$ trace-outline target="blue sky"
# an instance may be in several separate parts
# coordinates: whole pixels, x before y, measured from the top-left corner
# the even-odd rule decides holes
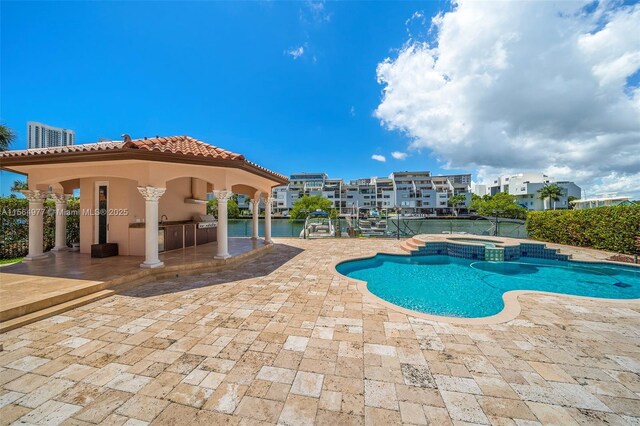
[[[486,1],[458,0],[426,2],[168,2],[2,2],[0,33],[2,41],[0,68],[0,120],[19,133],[14,149],[24,148],[27,120],[74,129],[79,143],[111,138],[186,134],[244,155],[251,160],[283,174],[324,171],[334,178],[385,176],[396,170],[430,170],[435,173],[471,172],[480,183],[501,174],[534,171],[578,183],[589,196],[612,194],[640,197],[640,9],[639,1]],[[13,177],[2,172],[1,192],[6,195]],[[393,151],[407,154],[403,161],[392,157]],[[386,162],[375,161],[371,156],[385,156]]]
[[[26,148],[26,121],[32,120],[76,130],[77,143],[93,142],[102,137],[117,139],[123,132],[135,137],[186,134],[246,155],[249,159],[284,174],[305,171],[325,171],[332,177],[353,178],[388,174],[395,170],[426,169],[439,172],[438,163],[425,151],[398,162],[389,152],[406,150],[407,137],[384,129],[373,113],[381,99],[382,86],[376,81],[376,66],[407,40],[406,20],[418,9],[432,15],[447,3],[383,2],[379,3],[225,2],[85,2],[3,2],[1,20],[2,52],[1,79],[2,101],[1,120],[16,131],[19,139],[12,149]],[[12,177],[3,172],[2,191],[6,195]],[[385,155],[385,164],[370,159],[373,154]],[[287,52],[301,49],[305,52],[297,58]]]

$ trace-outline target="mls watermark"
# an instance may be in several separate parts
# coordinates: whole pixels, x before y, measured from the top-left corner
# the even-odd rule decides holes
[[[74,210],[50,208],[32,209],[15,209],[3,208],[1,212],[1,216],[16,217],[47,215],[81,216],[128,216],[129,212],[127,208],[99,209],[86,209]]]

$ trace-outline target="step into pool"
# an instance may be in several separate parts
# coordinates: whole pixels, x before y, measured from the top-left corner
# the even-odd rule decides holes
[[[640,268],[601,263],[590,263],[522,257],[517,261],[491,262],[439,255],[421,256],[410,256],[379,254],[371,258],[343,262],[336,267],[338,272],[349,277],[367,282],[367,289],[375,295],[398,306],[434,315],[473,318],[490,316],[499,313],[504,307],[502,295],[510,290],[533,290],[598,298],[621,299],[640,299]]]

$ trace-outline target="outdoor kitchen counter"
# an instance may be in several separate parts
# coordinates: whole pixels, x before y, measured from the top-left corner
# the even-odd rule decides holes
[[[217,228],[214,224],[191,221],[178,221],[168,222],[158,223],[159,241],[159,251],[161,252],[185,248],[217,241]],[[129,243],[130,251],[129,255],[136,255],[143,256],[145,244],[145,222],[129,224]]]

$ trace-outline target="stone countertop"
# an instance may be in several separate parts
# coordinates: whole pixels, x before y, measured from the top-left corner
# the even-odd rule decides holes
[[[159,228],[164,228],[170,226],[190,225],[194,225],[198,223],[199,222],[191,221],[167,221],[165,222],[159,222],[158,225]],[[129,224],[129,228],[145,228],[147,223],[143,222],[137,222],[135,223],[131,223]]]

